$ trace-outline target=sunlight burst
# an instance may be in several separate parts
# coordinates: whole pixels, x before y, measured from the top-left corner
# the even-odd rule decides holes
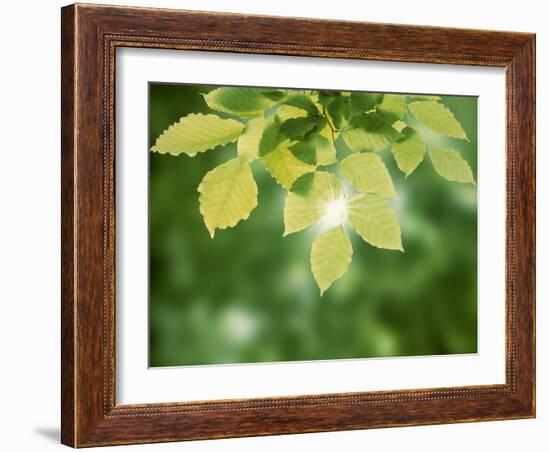
[[[332,200],[326,204],[326,208],[325,213],[322,220],[323,224],[327,229],[330,228],[336,227],[343,224],[345,222],[347,214],[347,205],[346,198],[343,196],[339,197],[339,198]]]

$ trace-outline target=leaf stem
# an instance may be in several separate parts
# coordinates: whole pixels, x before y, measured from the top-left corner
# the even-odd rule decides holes
[[[327,121],[327,125],[328,124],[331,131],[333,145],[335,145],[335,133],[337,130],[331,122],[331,121],[328,115],[324,106],[322,106],[323,111],[323,115]]]

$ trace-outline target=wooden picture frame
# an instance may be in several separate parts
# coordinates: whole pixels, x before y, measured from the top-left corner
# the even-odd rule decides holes
[[[365,23],[75,4],[62,8],[62,379],[62,443],[76,447],[358,429],[411,425],[527,418],[535,417],[535,34]],[[506,69],[506,384],[499,385],[334,394],[312,396],[135,405],[115,404],[115,169],[115,50],[119,47],[138,47],[302,56],[501,67]]]

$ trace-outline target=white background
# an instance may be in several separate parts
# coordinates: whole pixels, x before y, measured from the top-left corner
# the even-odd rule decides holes
[[[0,73],[2,92],[0,99],[2,151],[0,186],[2,209],[0,256],[3,310],[0,340],[2,355],[2,371],[0,380],[0,448],[11,451],[39,451],[58,450],[59,398],[59,247],[59,8],[64,3],[57,1],[28,1],[22,2],[5,2],[2,8],[2,69]],[[256,451],[305,450],[363,450],[456,451],[487,449],[502,451],[530,450],[539,451],[548,450],[548,439],[543,444],[543,435],[550,430],[550,403],[548,387],[549,335],[544,327],[550,311],[544,303],[550,288],[544,275],[548,270],[549,241],[542,232],[550,228],[548,211],[542,204],[550,198],[550,179],[544,176],[550,162],[546,149],[550,149],[550,141],[541,124],[550,124],[548,109],[550,102],[550,36],[544,2],[535,0],[486,2],[464,0],[457,2],[395,0],[391,2],[360,2],[353,0],[298,2],[294,0],[263,2],[257,0],[131,1],[117,0],[121,4],[316,17],[537,32],[538,126],[538,275],[538,337],[538,411],[536,420],[514,421],[347,432],[125,447],[114,450]]]
[[[116,148],[117,200],[117,403],[147,403],[366,391],[495,384],[504,383],[505,315],[504,265],[505,239],[505,78],[503,69],[444,65],[354,61],[258,55],[217,54],[210,52],[188,52],[152,49],[125,48],[117,51]],[[251,365],[213,366],[193,366],[148,369],[148,212],[143,207],[148,187],[148,84],[151,80],[169,82],[236,84],[264,86],[282,86],[423,93],[478,95],[479,146],[477,175],[479,216],[478,239],[478,354],[402,358],[339,360],[292,363],[259,363]]]

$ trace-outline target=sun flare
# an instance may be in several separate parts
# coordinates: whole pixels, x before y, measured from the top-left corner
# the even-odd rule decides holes
[[[346,220],[347,206],[346,198],[343,196],[339,197],[339,198],[332,200],[326,204],[326,208],[325,213],[323,217],[323,223],[327,228],[331,228],[336,227],[343,224]]]

